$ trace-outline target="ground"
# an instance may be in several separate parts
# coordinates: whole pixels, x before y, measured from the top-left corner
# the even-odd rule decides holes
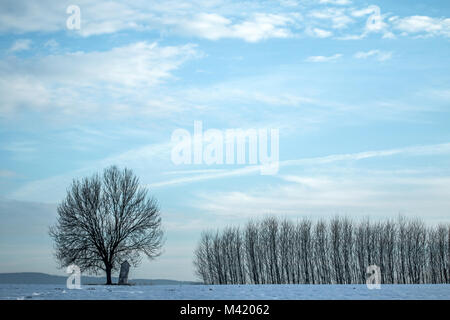
[[[126,286],[81,285],[81,289],[69,289],[61,285],[26,285],[0,284],[0,299],[24,299],[41,300],[64,299],[146,299],[153,300],[166,299],[221,300],[241,300],[252,299],[263,300],[280,299],[291,300],[314,299],[438,299],[450,300],[450,285],[382,285],[380,290],[369,290],[366,285],[220,285],[162,285]]]

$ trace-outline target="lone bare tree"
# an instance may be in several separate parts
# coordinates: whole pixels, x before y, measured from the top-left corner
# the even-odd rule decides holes
[[[139,180],[130,169],[119,170],[115,165],[104,170],[103,175],[94,174],[93,176],[73,181],[67,192],[67,196],[59,205],[57,209],[58,214],[57,223],[51,227],[49,233],[55,244],[55,256],[62,268],[75,263],[84,271],[96,273],[102,269],[106,274],[107,284],[112,284],[111,277],[112,271],[117,270],[121,262],[127,260],[134,266],[138,265],[143,254],[151,259],[159,255],[163,242],[163,232],[161,228],[161,220],[159,208],[155,199],[148,195],[148,190],[140,185]]]

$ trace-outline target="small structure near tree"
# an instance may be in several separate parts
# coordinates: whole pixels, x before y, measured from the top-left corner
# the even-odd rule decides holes
[[[118,284],[121,285],[127,285],[128,283],[128,276],[130,265],[128,262],[129,261],[124,261],[121,265],[120,271]]]

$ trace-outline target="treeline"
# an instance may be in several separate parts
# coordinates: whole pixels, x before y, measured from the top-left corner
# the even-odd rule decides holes
[[[450,224],[442,224],[430,227],[420,220],[401,217],[395,220],[373,222],[368,219],[357,223],[347,218],[335,217],[328,221],[313,222],[307,218],[295,223],[289,220],[268,217],[262,220],[248,222],[244,228],[228,227],[220,231],[211,231],[203,232],[195,254],[194,263],[197,275],[205,284],[344,284],[365,283],[367,276],[366,271],[368,266],[373,265],[380,267],[382,283],[416,284],[427,283],[450,283]]]

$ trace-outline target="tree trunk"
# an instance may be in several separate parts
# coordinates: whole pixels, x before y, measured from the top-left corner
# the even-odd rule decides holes
[[[112,285],[112,281],[111,276],[112,268],[110,266],[106,266],[106,278],[107,280],[106,285]]]

